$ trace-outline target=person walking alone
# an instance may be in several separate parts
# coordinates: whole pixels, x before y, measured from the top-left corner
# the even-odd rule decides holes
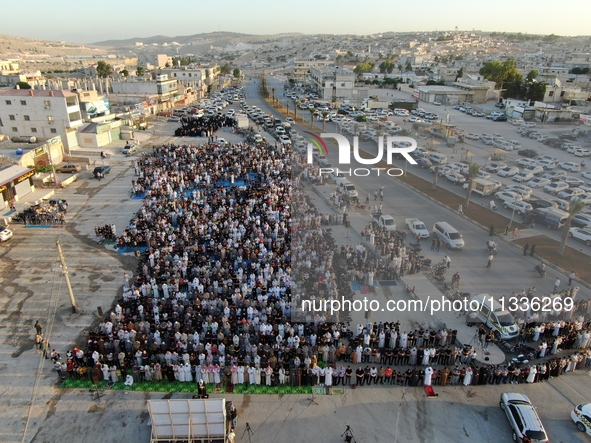
[[[561,282],[559,278],[557,278],[554,284],[553,293],[556,293],[557,290],[560,285]]]
[[[530,244],[526,243],[523,248],[523,256],[527,256],[529,249],[529,245]]]
[[[486,267],[489,268],[491,268],[493,260],[494,260],[494,255],[492,254],[490,254],[488,258],[488,262]]]
[[[574,270],[570,273],[568,277],[568,286],[571,286],[573,279],[576,278],[576,274]]]

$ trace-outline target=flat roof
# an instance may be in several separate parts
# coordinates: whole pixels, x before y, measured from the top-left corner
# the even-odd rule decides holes
[[[17,165],[13,165],[0,169],[0,185],[5,184],[17,178],[30,171],[33,171],[34,169]]]
[[[24,97],[28,96],[37,97],[74,97],[78,94],[65,90],[46,90],[24,89],[17,89],[11,88],[11,89],[0,90],[0,95],[7,97]]]
[[[432,92],[436,92],[461,93],[466,93],[466,91],[462,89],[456,87],[439,85],[427,85],[425,86],[419,86],[417,89],[422,92],[428,93]]]

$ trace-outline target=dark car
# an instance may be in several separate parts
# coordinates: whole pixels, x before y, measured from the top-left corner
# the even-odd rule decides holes
[[[527,202],[532,205],[533,209],[540,208],[545,208],[552,207],[556,208],[558,207],[557,203],[547,200],[539,198],[535,198],[533,199],[528,199]]]
[[[104,178],[104,176],[110,172],[111,168],[109,165],[105,165],[97,167],[93,170],[93,173],[94,177],[100,179],[100,178]]]
[[[428,168],[432,166],[432,162],[427,158],[419,158],[417,159],[416,159],[418,166],[419,164],[421,168]]]
[[[501,121],[501,122],[505,122],[507,121],[507,117],[504,115],[498,115],[494,117],[491,120],[496,122]]]
[[[577,139],[577,137],[573,134],[562,134],[561,136],[560,134],[558,138],[562,140],[568,140],[573,141]]]
[[[519,155],[528,158],[535,158],[538,156],[538,152],[532,149],[522,149],[517,152],[518,154]]]
[[[585,228],[590,226],[591,224],[591,215],[583,214],[577,214],[572,218],[571,222],[571,226],[576,227],[580,227]]]

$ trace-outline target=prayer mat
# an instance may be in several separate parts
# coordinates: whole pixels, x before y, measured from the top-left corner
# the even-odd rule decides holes
[[[383,280],[378,282],[379,284],[379,286],[397,286],[397,282],[394,280]]]

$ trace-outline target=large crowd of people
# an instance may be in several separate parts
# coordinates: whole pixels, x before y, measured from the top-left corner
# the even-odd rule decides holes
[[[227,128],[236,127],[236,120],[234,117],[218,114],[210,116],[195,117],[192,115],[182,117],[180,122],[181,126],[175,130],[175,137],[204,137],[213,138],[216,131],[222,128],[229,127]]]
[[[128,383],[167,380],[182,383],[225,385],[227,390],[238,384],[293,385],[365,385],[476,384],[512,382],[534,382],[591,365],[590,325],[578,320],[523,324],[522,340],[534,348],[538,358],[550,357],[549,361],[496,366],[477,364],[478,344],[463,346],[456,342],[456,330],[402,328],[400,323],[371,323],[351,328],[346,317],[300,311],[300,301],[305,298],[330,299],[349,293],[351,280],[370,284],[374,278],[396,279],[404,273],[420,271],[420,256],[405,245],[402,237],[377,228],[365,230],[367,245],[337,248],[331,236],[330,225],[340,220],[320,213],[311,203],[283,153],[270,147],[241,144],[217,144],[212,138],[216,125],[206,130],[210,142],[202,145],[164,145],[141,157],[135,164],[134,193],[144,196],[144,204],[118,239],[119,246],[148,248],[134,276],[125,275],[123,295],[111,312],[92,331],[85,331],[85,344],[66,353],[63,359],[55,350],[50,353],[59,376]],[[555,356],[560,349],[573,349],[569,357]]]

